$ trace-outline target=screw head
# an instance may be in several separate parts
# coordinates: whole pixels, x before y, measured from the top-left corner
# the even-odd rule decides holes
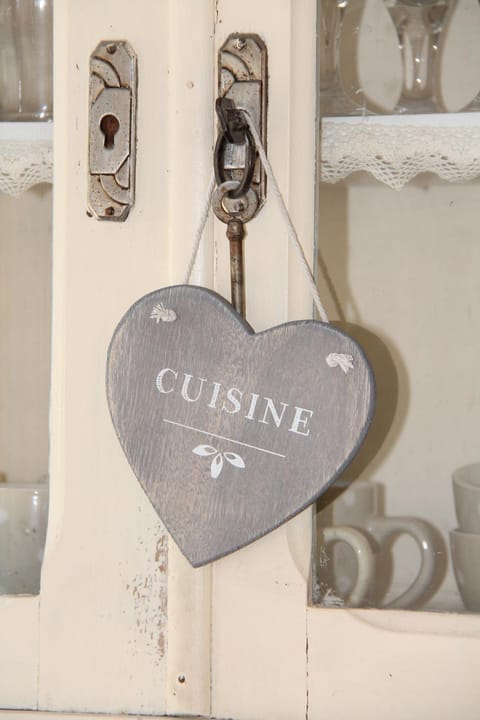
[[[241,51],[245,48],[247,44],[246,40],[242,37],[237,37],[239,38],[236,38],[233,44],[234,48],[239,51]]]
[[[110,206],[105,209],[105,215],[108,216],[112,216],[115,214],[115,210],[114,208]]]
[[[109,54],[113,54],[116,52],[117,48],[117,47],[114,43],[107,45],[106,49]]]
[[[186,681],[186,677],[183,675],[179,675],[178,678],[177,677],[179,683],[184,684]]]

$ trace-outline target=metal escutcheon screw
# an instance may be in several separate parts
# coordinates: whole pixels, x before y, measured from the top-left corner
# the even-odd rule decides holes
[[[239,37],[234,41],[233,45],[236,50],[241,51],[246,47],[247,43],[245,39],[241,37]]]

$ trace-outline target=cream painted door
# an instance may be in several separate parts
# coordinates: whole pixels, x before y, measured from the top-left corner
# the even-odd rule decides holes
[[[104,386],[106,350],[115,324],[133,301],[153,289],[182,281],[209,179],[214,131],[215,53],[230,32],[257,32],[264,38],[269,50],[269,155],[307,254],[313,256],[315,197],[315,123],[316,7],[314,0],[139,0],[135,5],[125,0],[57,0],[56,11],[55,178],[53,356],[51,423],[51,509],[41,592],[38,598],[0,598],[0,706],[83,713],[188,714],[242,719],[359,718],[388,714],[392,718],[448,718],[461,697],[469,696],[468,717],[474,718],[475,688],[474,669],[480,657],[480,626],[477,619],[374,611],[342,611],[308,607],[311,542],[311,510],[249,547],[204,569],[192,570],[168,537],[126,463],[109,418]],[[86,216],[88,58],[101,39],[127,39],[137,53],[139,70],[137,188],[136,205],[125,224],[98,223]],[[311,301],[291,251],[273,199],[249,226],[246,244],[247,318],[259,330],[286,320],[311,316]],[[228,257],[223,225],[210,219],[193,281],[228,295]],[[449,683],[445,698],[437,695]]]
[[[51,420],[51,509],[41,593],[38,598],[1,598],[0,621],[5,639],[0,648],[0,706],[71,711],[250,715],[257,702],[254,714],[266,716],[277,707],[289,717],[305,714],[306,692],[305,649],[306,588],[309,560],[309,513],[231,560],[193,572],[168,537],[128,467],[115,436],[106,405],[104,383],[106,350],[116,322],[135,299],[155,288],[182,281],[211,172],[216,50],[230,32],[242,30],[262,34],[270,51],[270,156],[309,253],[313,244],[314,178],[314,109],[315,3],[276,2],[274,24],[271,3],[143,0],[134,6],[125,0],[56,2],[55,15],[55,56],[56,64],[53,360]],[[88,65],[90,53],[101,39],[128,39],[139,57],[137,203],[125,224],[98,223],[86,216]],[[308,317],[311,304],[290,254],[274,203],[269,203],[249,230],[246,260],[248,319],[258,330],[291,317]],[[228,261],[224,226],[210,220],[194,281],[228,294]],[[228,637],[234,628],[240,629],[239,617],[247,623],[236,639]],[[290,151],[297,137],[303,138],[296,153]],[[235,710],[225,708],[234,700]]]

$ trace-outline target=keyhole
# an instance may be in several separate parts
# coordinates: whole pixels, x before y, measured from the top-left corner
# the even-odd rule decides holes
[[[114,145],[114,141],[115,135],[119,129],[119,120],[113,115],[109,114],[102,117],[100,124],[100,129],[104,135],[104,147],[107,149],[113,149]]]

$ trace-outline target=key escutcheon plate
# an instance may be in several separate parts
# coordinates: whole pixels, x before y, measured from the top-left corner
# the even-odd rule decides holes
[[[88,214],[100,220],[125,221],[134,203],[137,75],[136,56],[129,44],[124,41],[101,41],[90,57],[89,114],[89,165],[88,188]]]

